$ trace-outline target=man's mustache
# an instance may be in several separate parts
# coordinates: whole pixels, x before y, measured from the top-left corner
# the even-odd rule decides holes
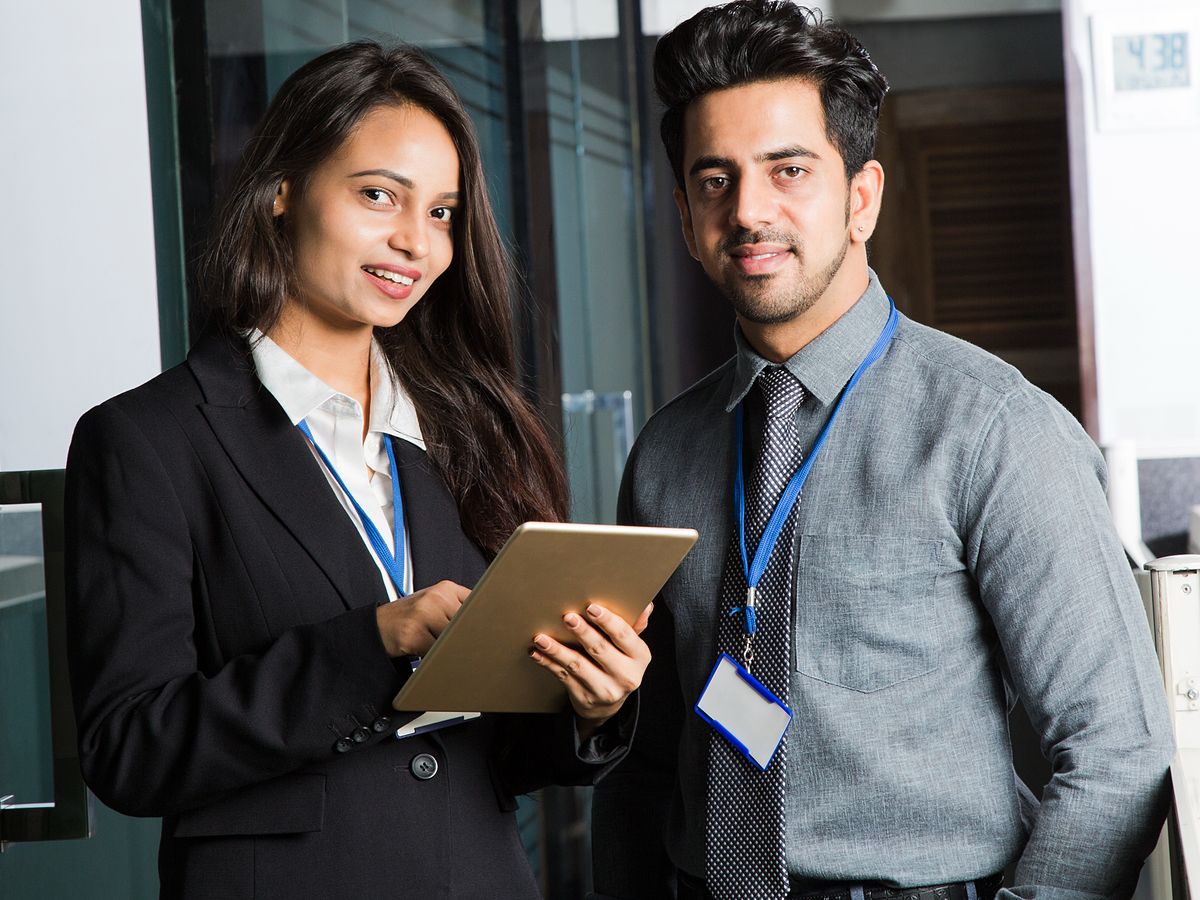
[[[738,228],[719,241],[718,248],[720,252],[727,253],[742,245],[763,243],[784,244],[798,249],[802,242],[798,235],[778,229],[765,229],[753,231],[743,228]]]

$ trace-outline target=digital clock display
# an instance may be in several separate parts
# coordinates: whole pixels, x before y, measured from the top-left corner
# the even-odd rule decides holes
[[[1190,87],[1189,44],[1189,32],[1163,32],[1159,33],[1121,34],[1113,36],[1113,73],[1116,91],[1137,91]]]

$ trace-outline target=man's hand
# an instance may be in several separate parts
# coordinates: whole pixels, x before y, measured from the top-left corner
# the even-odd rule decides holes
[[[385,648],[389,656],[424,655],[458,610],[469,593],[469,589],[450,581],[443,581],[377,608],[377,622]]]
[[[577,717],[580,735],[585,740],[620,709],[628,695],[638,688],[651,657],[649,649],[639,636],[646,626],[653,608],[652,603],[647,606],[632,626],[602,606],[593,602],[582,615],[571,612],[563,616],[564,623],[579,641],[582,651],[567,647],[545,634],[535,635],[531,658],[564,682]]]

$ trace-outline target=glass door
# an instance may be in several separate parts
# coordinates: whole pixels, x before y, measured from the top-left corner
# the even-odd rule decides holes
[[[648,413],[649,356],[646,338],[647,305],[645,223],[638,99],[637,4],[612,0],[558,0],[541,4],[546,69],[545,100],[549,123],[549,187],[552,192],[564,438],[572,495],[572,519],[585,522],[614,522],[616,494],[623,466],[636,431]]]
[[[154,861],[158,835],[158,820],[137,820],[118,815],[94,800],[85,788],[80,774],[65,655],[62,471],[0,472],[0,793],[0,895],[13,898],[110,897],[150,898],[158,895]]]

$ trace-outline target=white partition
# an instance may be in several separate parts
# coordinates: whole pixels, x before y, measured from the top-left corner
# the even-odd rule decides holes
[[[1147,864],[1137,896],[1138,900],[1170,900],[1174,897],[1192,898],[1200,887],[1200,556],[1174,556],[1157,559],[1145,566],[1149,574],[1138,578],[1148,602],[1153,632],[1172,715],[1178,748],[1171,770],[1173,808],[1169,824],[1175,840],[1168,842],[1165,835]]]
[[[1063,15],[1076,272],[1082,310],[1091,309],[1094,321],[1083,333],[1083,347],[1093,341],[1097,384],[1096,437],[1103,446],[1129,441],[1141,446],[1200,441],[1200,394],[1195,345],[1200,329],[1200,285],[1196,280],[1195,261],[1200,234],[1194,215],[1200,204],[1200,182],[1187,171],[1200,156],[1200,5],[1194,0],[1064,0]]]
[[[98,3],[93,0],[50,0],[6,5],[0,16],[0,113],[4,134],[0,149],[4,201],[0,211],[0,471],[62,467],[74,422],[89,406],[149,378],[161,369],[140,6],[137,2]]]

